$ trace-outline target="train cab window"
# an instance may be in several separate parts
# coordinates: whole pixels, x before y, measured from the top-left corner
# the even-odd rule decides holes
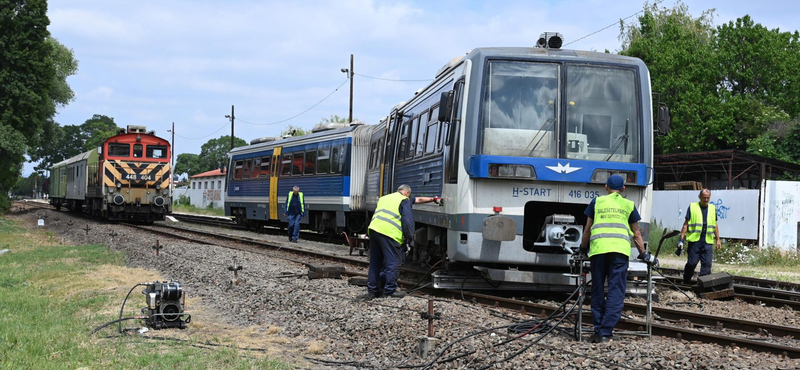
[[[146,157],[149,158],[160,159],[167,158],[167,146],[147,145],[146,150]]]
[[[292,157],[292,176],[298,176],[302,175],[303,171],[304,153],[305,152],[300,152],[298,153],[294,153]]]
[[[244,163],[242,171],[242,179],[248,179],[250,178],[252,161],[251,159],[247,159],[243,161],[245,162]]]
[[[325,174],[329,173],[331,168],[330,161],[330,144],[321,144],[318,149],[317,154],[317,161],[316,174]]]
[[[290,154],[284,154],[282,158],[282,163],[281,176],[287,176],[291,175],[292,170],[291,169],[292,155]]]
[[[265,178],[269,176],[271,160],[271,157],[267,156],[261,158],[260,175],[259,177]]]
[[[305,158],[304,175],[314,175],[316,166],[316,148],[310,149],[305,153]]]
[[[133,157],[136,158],[142,158],[143,154],[143,145],[141,144],[134,144],[133,149]]]
[[[258,178],[261,170],[261,166],[262,162],[260,157],[258,158],[254,158],[253,160],[253,164],[251,170],[251,178],[255,179]]]
[[[427,110],[422,113],[418,119],[419,123],[419,131],[417,141],[416,151],[415,156],[420,158],[423,154],[424,150],[426,146],[425,140],[427,135],[426,135],[428,127],[427,128],[428,122],[428,112]]]
[[[235,168],[233,172],[234,175],[233,178],[239,180],[237,179],[242,179],[243,164],[243,160],[239,160],[235,162]]]
[[[116,157],[130,157],[130,145],[126,144],[110,143],[108,147],[108,155]]]
[[[416,151],[419,127],[419,118],[417,115],[412,121],[411,126],[411,130],[409,138],[409,143],[408,148],[407,159],[412,159]]]

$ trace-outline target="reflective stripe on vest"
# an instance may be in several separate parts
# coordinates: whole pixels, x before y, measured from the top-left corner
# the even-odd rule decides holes
[[[304,202],[304,197],[303,192],[298,192],[301,205],[301,213],[305,213]],[[287,198],[286,205],[286,212],[288,212],[294,192],[290,191]]]
[[[381,197],[378,201],[375,213],[370,222],[369,229],[382,234],[395,240],[402,245],[404,238],[402,228],[401,215],[398,213],[401,202],[409,198],[398,192]]]
[[[695,242],[700,240],[700,235],[702,231],[703,221],[702,210],[698,202],[690,203],[690,218],[687,233],[686,240],[690,242]],[[716,214],[716,209],[714,203],[709,203],[707,210],[707,219],[705,243],[710,244],[714,244],[715,238],[715,232],[717,223]]]
[[[624,198],[618,193],[613,193],[608,195],[596,198],[593,223],[590,233],[590,244],[589,257],[594,255],[614,252],[623,254],[630,257],[632,234],[629,225],[628,220],[634,208],[634,203]]]

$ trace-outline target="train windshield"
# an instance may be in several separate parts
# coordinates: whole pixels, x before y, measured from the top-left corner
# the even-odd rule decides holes
[[[574,65],[567,65],[566,102],[567,158],[635,163],[640,161],[640,119],[638,90],[635,72],[630,69],[623,69],[600,66]]]
[[[489,155],[536,157],[556,157],[558,150],[556,143],[559,117],[559,64],[525,62],[491,61],[484,91],[482,126],[483,132],[483,153]]]

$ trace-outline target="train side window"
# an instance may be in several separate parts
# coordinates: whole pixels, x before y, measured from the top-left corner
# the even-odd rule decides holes
[[[382,136],[378,142],[377,148],[378,154],[378,159],[376,164],[376,168],[379,168],[381,163],[383,163],[384,155],[384,154],[386,150],[384,146],[384,139]]]
[[[409,143],[408,148],[407,159],[412,159],[416,150],[417,141],[419,128],[419,116],[416,117],[411,120],[411,130],[409,138]]]
[[[317,174],[325,174],[329,173],[331,168],[330,161],[330,144],[320,144],[317,154],[317,166],[316,170]]]
[[[403,123],[401,130],[401,136],[399,145],[397,153],[397,161],[399,162],[403,161],[406,156],[407,147],[408,141],[409,131],[411,124],[412,120],[410,120]]]
[[[108,147],[108,155],[116,157],[130,157],[130,145],[126,144],[110,143]]]
[[[253,159],[253,164],[251,170],[251,178],[255,179],[259,177],[261,166],[261,159],[262,158],[258,157]]]
[[[263,157],[262,157],[261,161],[260,172],[260,177],[264,178],[269,176],[270,169],[271,157],[267,156]]]
[[[437,143],[439,136],[439,121],[434,121],[427,125],[425,153],[426,154],[434,153],[436,149]]]
[[[334,145],[332,148],[331,167],[331,173],[337,173],[336,168],[337,170],[340,154],[340,149],[338,145]]]
[[[312,149],[306,150],[305,156],[305,160],[304,175],[314,175],[316,170],[316,148]]]
[[[147,145],[146,148],[146,158],[162,159],[167,157],[166,152],[167,154],[167,150],[166,146],[151,145]]]
[[[292,166],[292,176],[298,176],[302,175],[303,172],[304,152],[293,153]]]
[[[137,158],[141,158],[143,155],[143,145],[141,144],[134,144],[133,149],[133,157]]]
[[[252,165],[252,160],[250,159],[246,159],[245,161],[244,159],[243,173],[242,178],[245,179],[249,179],[250,177]]]
[[[415,157],[422,157],[426,145],[425,141],[426,137],[428,121],[428,112],[427,110],[420,114],[418,121],[419,131],[418,135]]]
[[[233,167],[234,167],[232,172],[231,170],[231,179],[232,179],[236,180],[241,179],[242,174],[241,174],[243,163],[243,161],[239,160],[235,161]]]
[[[291,169],[292,155],[290,154],[284,154],[282,158],[282,164],[281,175],[282,177],[286,176],[290,176],[292,171]]]
[[[345,144],[341,144],[340,149],[340,155],[338,163],[338,172],[336,173],[341,173],[345,172],[346,168],[346,163],[345,163],[347,151],[347,147]]]
[[[370,151],[370,155],[368,165],[368,169],[374,169],[377,157],[377,149],[376,151],[377,146],[377,142],[373,142],[371,145]]]

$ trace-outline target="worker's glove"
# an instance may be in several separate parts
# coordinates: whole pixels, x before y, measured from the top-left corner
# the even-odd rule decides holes
[[[411,247],[410,243],[404,243],[402,247],[402,251],[407,255],[411,252]]]
[[[682,253],[684,245],[684,240],[680,240],[677,245],[677,250],[676,248],[675,254],[676,256],[680,256]]]
[[[648,264],[654,265],[658,265],[659,263],[658,259],[648,251],[644,251],[644,252],[639,254],[638,258]]]
[[[433,197],[433,202],[438,205],[442,206],[443,204],[443,199],[440,197],[437,196]]]

